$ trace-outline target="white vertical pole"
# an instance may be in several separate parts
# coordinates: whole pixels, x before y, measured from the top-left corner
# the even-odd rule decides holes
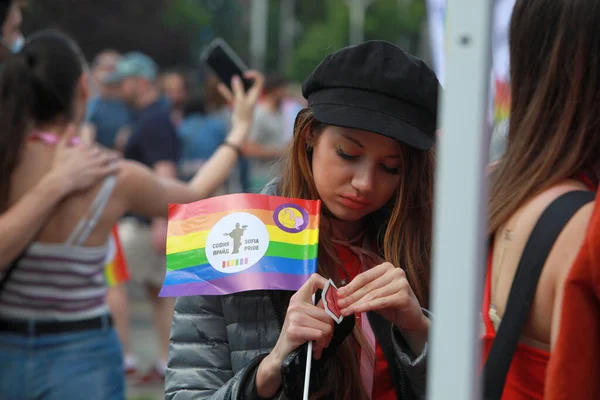
[[[267,49],[268,19],[268,0],[251,0],[251,16],[250,41],[251,67],[264,72],[265,60]]]
[[[479,314],[482,298],[483,273],[486,263],[487,190],[486,185],[486,167],[489,146],[488,103],[489,82],[491,63],[491,28],[493,1],[448,0],[447,31],[448,54],[446,58],[445,90],[441,102],[442,132],[440,138],[436,180],[434,254],[432,308],[435,318],[432,327],[429,367],[428,398],[435,400],[471,400],[480,398],[480,319]]]
[[[366,14],[366,10],[372,0],[345,0],[349,8],[349,45],[355,45],[364,42],[364,27]]]
[[[434,69],[441,84],[445,86],[445,70],[446,48],[445,48],[447,29],[447,22],[446,18],[447,12],[447,0],[427,0],[427,23],[429,31],[429,37],[431,49],[431,56],[433,63]]]
[[[279,69],[281,73],[285,73],[293,56],[295,31],[296,27],[295,10],[295,0],[281,0],[280,7],[279,36]]]

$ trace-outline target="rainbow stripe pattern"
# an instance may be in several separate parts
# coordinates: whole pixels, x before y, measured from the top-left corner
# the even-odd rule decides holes
[[[511,95],[510,90],[510,86],[509,82],[496,79],[495,82],[495,88],[494,111],[494,122],[496,125],[508,119],[510,111]]]
[[[166,251],[167,273],[159,296],[168,297],[202,295],[221,295],[253,290],[298,290],[316,270],[321,202],[255,194],[233,194],[208,199],[184,205],[170,204]]]
[[[121,245],[117,225],[112,229],[109,241],[109,251],[107,257],[108,260],[105,269],[105,278],[107,286],[111,287],[125,283],[130,280],[130,274]]]

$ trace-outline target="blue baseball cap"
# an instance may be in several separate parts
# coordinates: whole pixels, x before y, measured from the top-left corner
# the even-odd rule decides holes
[[[117,63],[115,71],[107,75],[104,81],[105,84],[115,84],[120,82],[127,77],[139,77],[144,78],[150,81],[155,81],[158,73],[158,67],[154,60],[148,56],[140,52],[132,52],[123,56]]]

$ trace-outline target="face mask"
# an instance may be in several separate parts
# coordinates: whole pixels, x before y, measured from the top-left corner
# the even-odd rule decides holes
[[[24,46],[25,40],[23,36],[24,35],[19,35],[13,42],[10,46],[10,50],[14,53],[17,53],[21,51],[21,50]]]

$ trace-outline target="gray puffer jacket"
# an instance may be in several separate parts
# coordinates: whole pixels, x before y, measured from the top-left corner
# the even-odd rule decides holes
[[[289,293],[274,291],[251,291],[231,295],[182,297],[177,299],[171,333],[168,367],[166,375],[166,400],[254,400],[259,399],[256,393],[255,378],[258,364],[273,348],[278,338],[285,316]],[[369,312],[368,319],[389,364],[398,400],[425,399],[427,346],[418,357],[413,354],[396,327],[375,312]]]

